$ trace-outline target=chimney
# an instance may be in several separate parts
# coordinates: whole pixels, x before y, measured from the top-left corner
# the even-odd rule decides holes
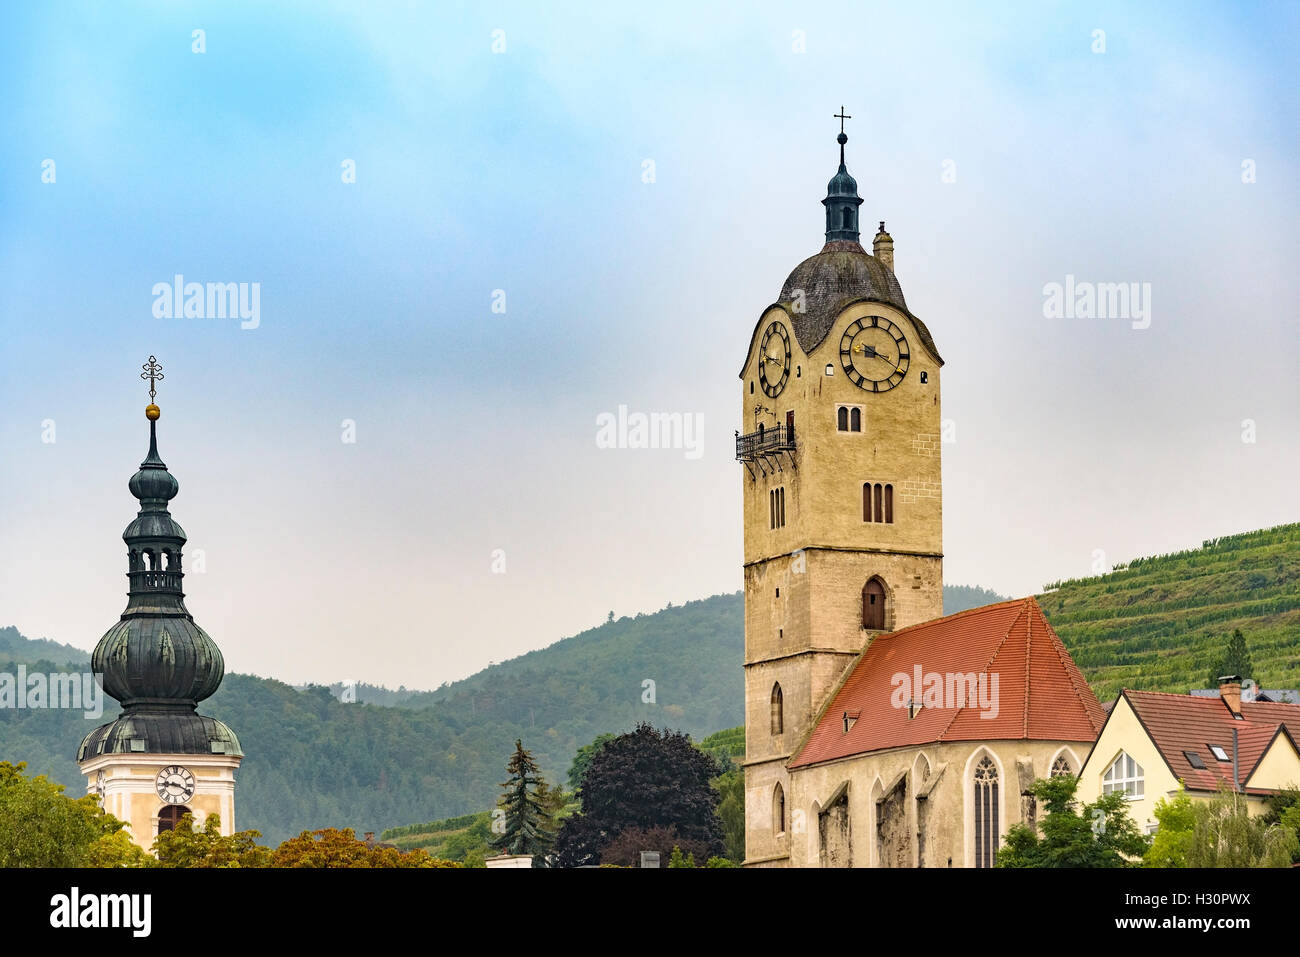
[[[873,255],[892,272],[894,268],[893,241],[891,236],[886,232],[884,221],[880,221],[879,229],[873,240]]]
[[[1241,678],[1237,675],[1226,675],[1218,678],[1221,697],[1224,703],[1232,713],[1235,718],[1241,718]]]

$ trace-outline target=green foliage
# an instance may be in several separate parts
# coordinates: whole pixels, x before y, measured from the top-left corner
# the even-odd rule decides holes
[[[1163,798],[1157,802],[1154,811],[1158,826],[1150,847],[1144,856],[1143,864],[1148,867],[1175,868],[1186,867],[1188,854],[1191,848],[1195,823],[1195,813],[1192,799],[1182,790],[1180,781],[1180,792],[1171,800]]]
[[[504,811],[504,830],[490,841],[492,848],[501,853],[513,855],[532,855],[536,861],[541,861],[554,842],[555,834],[549,827],[552,823],[551,810],[544,802],[546,796],[545,783],[538,773],[538,768],[530,753],[522,747],[522,740],[516,740],[516,747],[507,766],[510,779],[501,785],[505,792],[498,806]]]
[[[153,849],[159,868],[241,868],[269,866],[272,855],[271,850],[256,843],[261,834],[256,831],[242,831],[227,837],[220,834],[220,820],[217,814],[208,815],[201,830],[194,829],[192,814],[184,814],[173,830],[161,832],[154,840]]]
[[[1300,685],[1300,658],[1294,654],[1294,636],[1300,629],[1300,523],[1208,540],[1202,548],[1130,561],[1127,567],[1102,576],[1052,583],[1039,599],[1045,613],[1100,699],[1107,700],[1124,687],[1178,693],[1202,686],[1209,672],[1217,671],[1224,654],[1224,636],[1238,629],[1249,636],[1254,680],[1263,688],[1294,688]]]
[[[1240,629],[1233,629],[1232,635],[1227,642],[1224,654],[1209,671],[1208,687],[1216,688],[1220,677],[1235,675],[1243,679],[1253,677],[1253,668],[1245,639]]]
[[[1068,774],[1037,780],[1031,789],[1045,812],[1037,830],[1021,821],[1009,827],[1004,847],[997,853],[995,866],[1002,868],[1056,868],[1063,867],[1114,868],[1134,866],[1132,859],[1140,856],[1147,850],[1147,841],[1129,816],[1124,796],[1118,792],[1104,795],[1097,801],[1079,808],[1075,795],[1078,780]]]
[[[64,794],[64,787],[41,775],[25,775],[25,763],[12,764],[4,760],[0,765],[0,867],[86,867],[102,859],[117,861],[112,849],[118,842],[106,841],[125,827],[122,822],[104,812],[93,795],[74,799]]]
[[[680,846],[674,846],[673,850],[668,863],[668,868],[696,868],[695,858],[693,854],[689,854],[684,857]]]
[[[581,789],[583,777],[595,753],[601,749],[607,742],[612,740],[617,736],[613,733],[607,732],[599,735],[590,743],[579,748],[568,770],[567,779],[570,788],[576,792]]]
[[[1225,790],[1211,801],[1196,802],[1193,809],[1194,819],[1191,840],[1186,857],[1186,866],[1203,868],[1290,867],[1293,857],[1300,853],[1300,839],[1296,827],[1300,820],[1293,823],[1285,819],[1274,824],[1267,823],[1262,817],[1251,817],[1245,797]]]
[[[989,589],[977,586],[951,585],[943,585],[943,615],[949,615],[969,609],[997,603],[1007,600],[1005,597]]]

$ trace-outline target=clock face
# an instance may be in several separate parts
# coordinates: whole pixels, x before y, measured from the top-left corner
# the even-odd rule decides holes
[[[763,335],[758,358],[759,364],[759,377],[765,394],[774,398],[782,392],[788,379],[791,366],[791,347],[789,334],[779,321],[774,321],[768,326]]]
[[[156,790],[159,797],[165,802],[178,805],[186,803],[195,794],[195,780],[193,774],[186,768],[179,766],[170,766],[160,771],[156,779]]]
[[[874,392],[885,392],[900,384],[904,378],[910,363],[910,348],[902,330],[888,319],[878,316],[867,316],[855,320],[845,331],[840,344],[841,362],[847,376],[861,389]]]

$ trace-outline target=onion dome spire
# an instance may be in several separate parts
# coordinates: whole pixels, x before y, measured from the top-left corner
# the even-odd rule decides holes
[[[858,208],[864,201],[858,196],[856,180],[847,172],[844,146],[848,141],[844,129],[844,121],[852,117],[841,108],[840,113],[834,116],[841,121],[841,131],[837,138],[840,148],[840,163],[837,171],[828,184],[826,198],[822,201],[826,211],[826,228],[825,237],[827,242],[843,241],[858,243],[860,234],[858,227]]]
[[[150,402],[145,411],[150,424],[149,453],[127,485],[140,504],[139,513],[122,534],[128,550],[128,601],[119,621],[103,635],[92,656],[92,670],[101,675],[103,689],[122,704],[123,712],[116,721],[94,730],[83,739],[77,760],[108,752],[242,754],[235,734],[220,721],[197,714],[196,705],[216,692],[224,675],[224,660],[215,642],[194,621],[184,604],[182,554],[187,535],[169,513],[168,504],[179,492],[179,484],[160,457],[157,440],[158,405],[154,404],[156,382],[162,379],[161,367],[151,355],[141,377],[150,380]]]

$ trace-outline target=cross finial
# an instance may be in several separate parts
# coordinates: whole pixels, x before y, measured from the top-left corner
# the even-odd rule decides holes
[[[155,357],[151,355],[148,362],[142,365],[143,371],[140,378],[149,380],[150,384],[149,392],[151,404],[156,396],[155,386],[157,381],[163,380],[162,366],[157,362]]]
[[[844,112],[844,107],[842,104],[840,113],[833,115],[833,118],[838,118],[841,122],[841,134],[844,134],[844,121],[852,117]]]

